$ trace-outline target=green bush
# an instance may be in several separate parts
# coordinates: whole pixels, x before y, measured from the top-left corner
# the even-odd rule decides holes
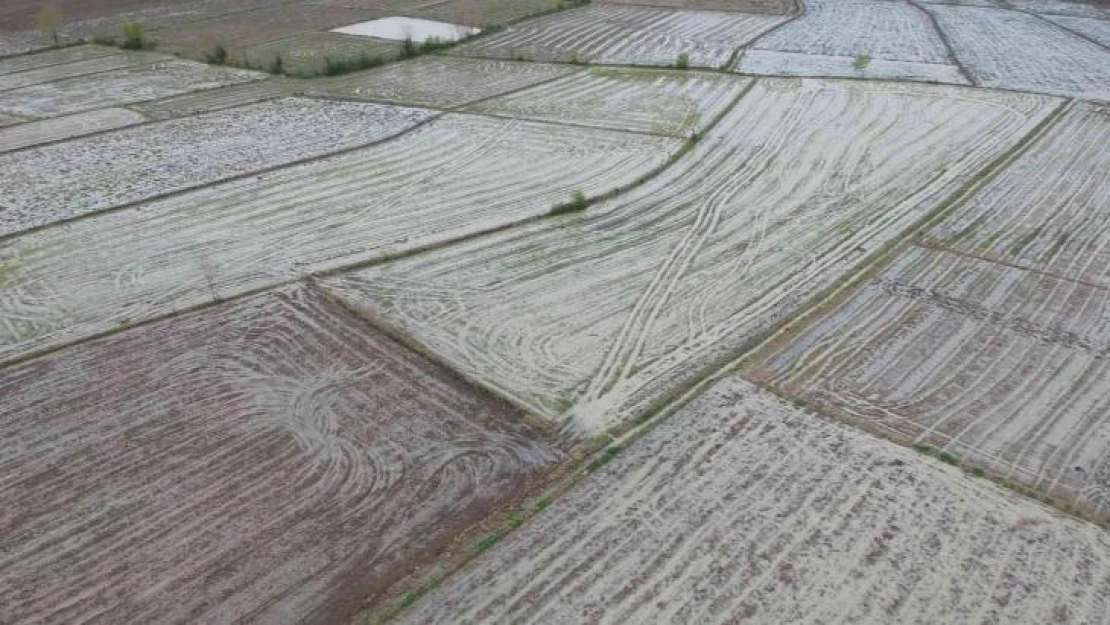
[[[125,22],[122,26],[123,39],[119,46],[125,49],[136,50],[147,48],[148,44],[141,24],[134,22]]]
[[[556,215],[584,211],[588,205],[588,201],[584,193],[580,190],[576,190],[571,194],[571,198],[568,202],[554,206],[550,212],[551,215]]]
[[[216,44],[212,52],[206,55],[206,61],[211,64],[219,65],[223,65],[227,64],[228,54],[226,48],[220,44]]]
[[[871,60],[870,56],[865,54],[861,54],[856,56],[853,66],[856,69],[861,69],[866,68],[869,64]]]
[[[689,68],[689,55],[686,53],[682,53],[678,55],[678,56],[674,65],[675,68],[681,70],[685,70]]]

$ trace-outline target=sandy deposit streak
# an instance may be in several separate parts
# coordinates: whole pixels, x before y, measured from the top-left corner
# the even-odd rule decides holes
[[[396,139],[356,151],[194,191],[120,211],[60,225],[0,241],[0,361],[115,329],[123,318],[135,322],[296,279],[307,274],[376,259],[546,214],[555,204],[567,201],[575,189],[592,196],[632,182],[661,163],[681,145],[676,139],[466,115],[448,115]]]
[[[1103,622],[1110,611],[1110,536],[1098,527],[1060,515],[1032,501],[890,443],[797,410],[733,377],[717,384],[563,496],[554,504],[401,615],[400,623],[730,623],[835,622],[856,623],[949,622]]]
[[[737,49],[767,30],[787,20],[785,16],[727,12],[671,10],[617,5],[598,5],[564,12],[514,25],[502,33],[483,38],[455,49],[458,54],[507,58],[522,56],[530,60],[576,60],[600,63],[672,66],[680,54],[687,54],[690,66],[718,68],[726,64]]]
[[[6,234],[204,184],[266,168],[366,144],[391,136],[431,117],[432,111],[364,103],[324,102],[308,99],[289,98],[208,114],[157,123],[0,157],[0,170],[12,180],[0,202],[0,234]]]
[[[959,88],[793,79],[759,79],[749,93],[683,158],[658,177],[627,194],[590,209],[589,213],[374,267],[327,281],[327,287],[407,334],[457,367],[503,392],[533,412],[555,419],[572,415],[579,427],[592,431],[636,415],[789,313],[811,294],[834,283],[871,250],[896,237],[1011,147],[1058,104],[1056,98]]]
[[[898,78],[968,84],[951,58],[945,44],[925,13],[907,3],[875,0],[853,0],[849,2],[822,3],[808,8],[804,15],[760,38],[743,52],[738,68],[740,72],[760,74],[811,75],[888,78]],[[863,67],[856,67],[856,58],[865,55],[871,60]]]
[[[37,117],[52,117],[81,111],[155,99],[188,92],[206,89],[266,78],[266,74],[246,70],[211,66],[190,61],[169,60],[97,74],[82,76],[0,92],[0,112]]]
[[[971,7],[931,4],[924,5],[947,35],[955,54],[977,84],[989,86],[1104,100],[1110,100],[1110,50],[1080,37],[1041,18],[1021,12],[979,7]]]
[[[0,621],[13,623],[104,622],[334,622],[446,545],[456,533],[487,514],[488,509],[567,457],[545,432],[524,423],[516,410],[460,382],[453,374],[412,354],[302,287],[294,288],[132,330],[0,372],[4,412],[0,441],[0,527]]]
[[[1110,149],[1110,105],[1077,103],[1061,118],[1053,132],[1041,138],[1036,145],[948,218],[927,233],[929,242],[961,251],[1049,272],[1066,278],[1110,287]]]
[[[733,102],[749,82],[717,73],[660,71],[639,69],[593,68],[543,85],[469,107],[468,111],[627,130],[686,136],[705,127]]]
[[[1110,290],[942,251],[913,247],[901,255],[888,269],[800,337],[767,358],[766,364],[749,374],[764,378],[789,394],[822,405],[832,413],[874,427],[907,442],[924,442],[984,466],[997,474],[1104,517],[1110,509]]]

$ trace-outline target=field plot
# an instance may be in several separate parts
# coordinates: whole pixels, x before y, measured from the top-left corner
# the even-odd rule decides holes
[[[23,118],[4,114],[0,112],[0,127],[3,127],[21,123],[27,120]]]
[[[427,6],[408,12],[412,15],[428,19],[475,26],[501,25],[511,23],[538,13],[558,8],[560,0],[449,0],[445,2],[434,2]]]
[[[174,59],[170,55],[139,51],[129,51],[126,53],[95,58],[30,70],[0,75],[0,91],[6,91],[39,84],[47,83],[74,77],[100,73],[137,66],[154,64]]]
[[[1047,19],[1061,26],[1106,46],[1110,47],[1110,17],[1103,19],[1064,16],[1046,15]]]
[[[44,69],[52,66],[69,64],[109,56],[119,56],[127,53],[119,49],[107,46],[91,45],[81,45],[8,58],[0,59],[0,76],[18,72]]]
[[[158,63],[30,86],[0,93],[0,112],[38,117],[58,116],[88,110],[156,99],[193,91],[208,89],[265,78],[266,74],[225,67],[216,67],[189,61],[173,60]]]
[[[1110,100],[1110,50],[1082,38],[1041,18],[1017,11],[933,4],[926,7],[945,32],[958,58],[976,83],[985,86],[1049,93],[1095,99]]]
[[[613,5],[598,5],[563,12],[514,25],[505,31],[456,48],[453,52],[457,54],[503,58],[524,58],[530,60],[551,60],[644,65],[673,65],[681,54],[687,54],[690,66],[716,68],[726,65],[738,49],[763,32],[785,21],[785,16],[703,11],[676,11],[656,8]]]
[[[53,46],[53,42],[49,36],[37,31],[27,31],[5,32],[0,31],[0,57],[5,57],[11,55],[22,55],[39,50],[43,50]]]
[[[0,613],[3,622],[71,622],[95,617],[106,622],[334,622],[438,551],[502,500],[520,498],[527,484],[566,459],[566,452],[546,431],[525,424],[518,411],[462,383],[449,372],[414,355],[303,288],[291,289],[132,330],[0,372],[5,411],[2,430],[4,533],[0,540],[0,586],[6,590]]]
[[[1069,16],[1105,19],[1110,19],[1110,8],[1105,3],[1098,0],[1089,1],[1077,0],[1005,0],[1006,4],[1022,10],[1031,11],[1044,16]]]
[[[466,115],[448,115],[391,141],[306,164],[252,176],[140,205],[137,209],[101,215],[0,241],[0,280],[0,361],[118,328],[122,320],[139,321],[281,283],[315,272],[372,260],[545,214],[577,189],[591,196],[628,184],[658,166],[681,145],[676,139]]]
[[[171,120],[0,157],[0,170],[12,178],[6,195],[0,199],[0,234],[6,234],[259,170],[368,143],[396,134],[432,116],[431,111],[366,103],[326,102],[300,98],[289,98],[182,119]]]
[[[194,115],[247,105],[284,96],[293,95],[301,83],[279,78],[273,78],[232,85],[220,88],[188,93],[167,98],[134,104],[129,107],[153,119],[166,119]]]
[[[852,2],[819,4],[804,15],[761,38],[742,54],[739,71],[756,74],[823,75],[877,78],[895,78],[967,84],[926,13],[908,4],[871,0],[853,0]]]
[[[190,22],[161,30],[154,34],[158,41],[159,48],[177,52],[189,57],[200,58],[213,51],[216,45],[222,45],[234,56],[242,56],[245,46],[282,39],[312,31],[323,31],[335,27],[363,21],[382,16],[379,12],[335,6],[322,6],[310,3],[280,6],[230,15],[209,20]]]
[[[1056,98],[942,86],[760,78],[746,95],[686,156],[651,181],[587,213],[385,264],[325,281],[326,287],[418,341],[457,368],[512,397],[531,412],[553,418],[574,417],[577,426],[592,431],[641,413],[739,348],[814,293],[839,279],[868,252],[892,239],[938,205],[1036,125],[1057,102]]]
[[[252,66],[270,68],[280,55],[285,74],[311,76],[325,73],[328,59],[334,62],[348,62],[366,57],[384,59],[398,58],[400,51],[400,43],[364,37],[354,37],[342,34],[310,32],[274,41],[246,46],[243,56]]]
[[[59,140],[81,136],[137,124],[146,121],[142,114],[123,108],[108,108],[46,120],[36,121],[5,129],[0,131],[0,153]],[[1,208],[10,200],[0,200]]]
[[[1103,515],[1110,513],[1110,338],[1110,290],[946,252],[912,246],[879,276],[796,340],[771,356],[754,374],[766,379],[788,394],[825,407],[833,413],[881,430],[906,442],[927,443],[990,468],[995,473]]]
[[[965,253],[1036,269],[1069,279],[1110,288],[1110,149],[1110,106],[1080,103],[1071,108],[1054,128],[986,187],[928,233],[929,242]]]
[[[421,58],[339,78],[314,80],[304,85],[306,93],[316,95],[366,99],[398,103],[448,108],[495,96],[557,78],[580,70],[572,66],[492,60],[475,60],[433,56]]]
[[[738,97],[749,81],[715,73],[685,72],[635,69],[593,68],[540,86],[471,106],[469,111],[672,135],[686,135],[705,126]]]
[[[608,4],[624,4],[654,6],[664,8],[721,11],[737,11],[755,13],[786,14],[798,12],[798,7],[793,0],[603,0]]]
[[[726,623],[753,622],[884,623],[997,622],[1006,623],[1103,622],[1110,611],[1110,535],[1099,527],[1058,514],[1032,501],[893,444],[797,410],[737,379],[723,380],[645,436],[400,616],[399,623]]]

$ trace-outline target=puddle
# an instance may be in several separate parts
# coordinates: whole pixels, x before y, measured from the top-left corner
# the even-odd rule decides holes
[[[333,29],[332,32],[402,41],[408,39],[421,43],[432,37],[442,41],[455,41],[470,35],[477,34],[481,30],[473,27],[415,18],[403,17],[389,17],[353,24]]]

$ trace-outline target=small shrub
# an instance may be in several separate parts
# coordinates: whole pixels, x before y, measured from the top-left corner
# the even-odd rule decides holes
[[[598,457],[591,461],[586,466],[586,472],[591,472],[609,463],[621,450],[620,446],[615,445],[606,448],[605,452]]]
[[[583,211],[588,207],[588,202],[584,193],[580,190],[576,190],[571,194],[571,198],[568,202],[554,206],[550,212],[551,215],[557,215]]]
[[[212,52],[206,55],[206,61],[211,64],[219,65],[223,65],[227,64],[228,54],[226,48],[220,44],[216,44]]]
[[[98,36],[93,38],[92,42],[99,45],[112,46],[117,46],[116,38],[109,36]]]
[[[681,70],[685,70],[689,68],[689,55],[686,53],[680,53],[677,58],[674,65],[675,68]]]
[[[862,55],[857,55],[853,63],[853,67],[856,69],[862,69],[866,68],[869,64],[871,60],[871,56],[864,54],[860,54]]]
[[[537,512],[543,510],[550,505],[550,498],[543,498],[535,502],[534,506],[534,510]]]
[[[935,450],[930,444],[920,443],[916,445],[915,444],[914,449],[919,452],[931,456],[935,454]]]
[[[977,477],[981,477],[985,476],[985,472],[982,468],[976,467],[971,470],[971,473]]]
[[[147,48],[148,46],[143,30],[142,25],[136,22],[125,22],[122,26],[123,41],[119,44],[123,49],[137,50]]]
[[[400,55],[402,59],[412,58],[418,55],[419,51],[416,45],[410,37],[408,37],[403,41]]]
[[[270,65],[268,69],[269,73],[276,75],[280,75],[284,74],[284,68],[282,56],[279,52],[273,60]]]
[[[959,458],[953,454],[948,452],[942,452],[938,455],[938,459],[948,464],[955,466],[959,466]]]

